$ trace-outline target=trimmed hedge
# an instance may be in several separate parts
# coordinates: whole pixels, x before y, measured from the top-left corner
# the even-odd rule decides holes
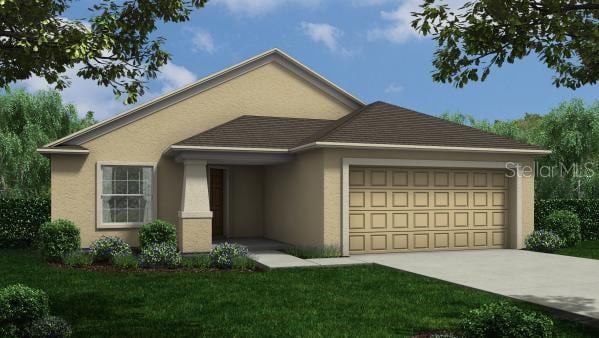
[[[582,240],[599,240],[599,199],[582,199],[578,200],[574,199],[551,199],[547,200],[539,200],[535,201],[535,224],[537,225],[536,229],[541,229],[547,217],[556,210],[566,210],[571,211],[577,214],[581,222],[581,230]]]
[[[50,199],[38,197],[22,198],[18,198],[0,197],[0,248],[13,247],[27,247],[32,245],[36,238],[40,225],[50,220]]]

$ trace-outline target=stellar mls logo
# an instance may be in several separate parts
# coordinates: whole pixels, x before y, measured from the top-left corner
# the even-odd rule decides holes
[[[516,176],[523,177],[530,177],[534,176],[539,177],[572,177],[581,178],[585,177],[587,178],[595,176],[595,171],[593,168],[593,162],[588,162],[581,164],[575,163],[570,165],[566,165],[562,163],[554,166],[540,165],[536,162],[532,165],[526,165],[520,166],[520,170],[518,170],[518,163],[511,162],[507,162],[505,168],[509,171],[505,176],[511,178]]]

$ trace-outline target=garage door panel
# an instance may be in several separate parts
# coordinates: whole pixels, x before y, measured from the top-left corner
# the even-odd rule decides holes
[[[499,248],[505,246],[508,226],[508,201],[507,180],[503,172],[496,170],[463,170],[443,169],[371,168],[351,167],[350,172],[350,209],[349,220],[351,253],[386,252],[396,252],[418,250],[443,250],[466,249]]]

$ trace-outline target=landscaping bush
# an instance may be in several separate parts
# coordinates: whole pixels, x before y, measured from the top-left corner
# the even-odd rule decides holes
[[[37,320],[46,317],[49,312],[48,297],[44,291],[31,288],[20,284],[16,284],[0,289],[0,336],[5,337],[18,336],[16,337],[26,336],[27,330],[32,323]]]
[[[341,252],[339,248],[335,246],[309,247],[310,246],[293,246],[286,249],[285,252],[289,254],[303,259],[324,258],[339,257],[341,256]]]
[[[232,267],[233,269],[242,270],[253,270],[257,267],[255,261],[250,258],[246,256],[242,256],[244,257],[237,257],[233,258],[232,263]]]
[[[139,233],[139,237],[140,245],[142,249],[152,244],[165,243],[176,245],[176,231],[175,226],[167,222],[161,220],[158,220],[145,224],[140,228]]]
[[[28,329],[28,336],[32,338],[49,338],[47,337],[56,338],[63,338],[71,336],[72,332],[70,325],[63,319],[59,317],[55,316],[47,316],[36,320],[32,323]]]
[[[75,267],[77,268],[82,267],[86,267],[90,266],[93,262],[93,257],[90,255],[80,251],[75,251],[65,254],[62,260],[64,265],[71,267]]]
[[[560,237],[564,242],[564,247],[569,247],[574,246],[581,241],[581,234],[580,221],[578,217],[575,213],[565,210],[559,210],[553,212],[546,218],[544,222],[540,224],[539,230],[546,230],[551,231]]]
[[[211,250],[209,255],[210,259],[210,263],[212,267],[223,269],[228,269],[232,268],[233,264],[233,260],[238,257],[246,257],[249,251],[245,247],[235,243],[229,243],[225,242],[217,245]]]
[[[157,268],[162,267],[171,268],[175,268],[181,265],[182,257],[176,246],[171,243],[159,243],[155,244],[151,244],[142,249],[140,256],[141,265],[145,267]]]
[[[96,262],[103,262],[111,260],[115,255],[132,254],[131,250],[128,244],[124,242],[121,238],[114,236],[104,236],[94,241],[90,246],[90,251],[93,258]]]
[[[118,254],[113,256],[111,260],[112,264],[117,268],[125,270],[132,269],[137,269],[139,266],[139,262],[137,258],[132,254],[130,252],[128,253],[124,253]]]
[[[549,317],[535,312],[527,312],[520,309],[514,305],[504,302],[500,302],[482,305],[479,309],[472,310],[466,314],[459,324],[460,333],[465,337],[479,338],[482,337],[516,337],[525,338],[552,337],[553,333],[553,322]]]
[[[547,217],[553,212],[559,210],[567,210],[576,213],[580,219],[581,227],[581,234],[582,240],[599,240],[599,199],[550,199],[548,200],[539,200],[535,201],[535,224],[537,228],[542,225]]]
[[[33,244],[37,236],[40,225],[50,220],[50,199],[37,197],[23,198],[1,197],[0,200],[0,247],[27,247]]]
[[[182,266],[187,269],[206,269],[210,268],[210,258],[208,255],[202,254],[203,255],[184,256],[182,260]]]
[[[60,261],[66,254],[80,249],[80,231],[71,221],[59,219],[51,222],[47,222],[42,225],[39,230],[37,242],[41,253],[45,258],[51,261]]]
[[[544,252],[555,252],[560,248],[564,246],[564,240],[562,239],[552,231],[546,230],[536,230],[526,238],[525,244],[526,248],[533,251]]]

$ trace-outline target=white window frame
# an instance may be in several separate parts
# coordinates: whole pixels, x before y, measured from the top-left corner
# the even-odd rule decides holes
[[[98,161],[96,167],[96,227],[99,229],[119,229],[138,228],[146,222],[125,222],[105,223],[103,222],[102,189],[103,185],[102,180],[102,166],[133,166],[152,167],[152,189],[151,222],[157,218],[157,176],[156,163],[148,162],[130,162],[108,161]]]

